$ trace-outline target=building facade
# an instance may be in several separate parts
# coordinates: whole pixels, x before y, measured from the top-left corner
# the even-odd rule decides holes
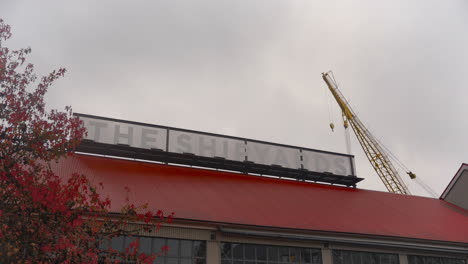
[[[277,153],[269,158],[260,157],[261,148],[257,147],[257,153],[249,152],[249,147],[255,151],[254,143],[266,150],[263,142],[232,138],[222,141],[212,134],[184,137],[180,135],[191,131],[163,132],[144,130],[145,124],[131,123],[124,129],[124,121],[107,119],[94,120],[89,116],[88,122],[101,122],[87,128],[95,130],[78,150],[85,152],[59,163],[58,173],[80,172],[87,175],[93,180],[104,183],[106,195],[111,198],[115,211],[124,203],[124,189],[127,185],[131,191],[129,198],[135,203],[148,203],[151,208],[175,213],[175,221],[152,233],[139,233],[141,250],[148,253],[158,252],[163,245],[169,245],[169,253],[154,262],[164,264],[365,264],[418,264],[439,263],[468,264],[468,210],[447,200],[396,194],[359,189],[355,184],[362,179],[355,176],[352,157],[335,153],[323,152],[275,144],[269,150]],[[114,249],[124,248],[131,238],[120,237],[111,242]],[[170,150],[169,141],[179,145],[184,151]],[[114,140],[102,139],[107,132]],[[137,132],[141,134],[139,139],[134,136]],[[120,139],[126,140],[123,145]]]

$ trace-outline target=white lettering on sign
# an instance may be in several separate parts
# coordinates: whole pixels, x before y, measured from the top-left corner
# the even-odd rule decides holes
[[[300,150],[296,148],[291,148],[263,143],[252,142],[248,141],[247,144],[247,154],[248,160],[259,164],[270,165],[279,165],[286,168],[298,169],[301,168]]]
[[[138,148],[152,149],[156,148],[157,149],[166,150],[167,129],[165,129],[139,125],[129,124],[128,123],[94,119],[85,117],[79,117],[84,123],[84,125],[87,130],[87,134],[86,138],[100,143],[115,144],[123,144]]]
[[[169,136],[169,152],[180,153],[190,153],[201,156],[208,157],[222,157],[226,159],[238,161],[244,161],[246,156],[245,142],[242,140],[206,135],[175,130],[171,130]]]
[[[339,175],[352,175],[351,158],[346,156],[337,155],[326,153],[303,150],[302,153],[303,160],[303,164],[304,168],[311,171],[322,172],[328,172]]]
[[[352,164],[352,157],[336,154],[310,150],[302,150],[298,148],[251,141],[201,133],[155,127],[147,125],[133,124],[126,122],[103,120],[103,119],[79,116],[87,130],[86,138],[100,143],[113,144],[122,144],[137,148],[158,149],[175,153],[189,153],[205,157],[221,157],[228,160],[241,161],[250,161],[258,164],[269,165],[278,165],[286,168],[297,169],[303,168],[314,172],[329,172],[338,175],[354,175]]]

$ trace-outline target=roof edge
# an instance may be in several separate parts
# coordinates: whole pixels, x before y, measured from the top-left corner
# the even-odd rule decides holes
[[[349,244],[356,244],[366,246],[370,246],[399,248],[414,249],[438,252],[447,252],[459,254],[467,254],[468,250],[465,246],[459,247],[421,244],[413,242],[409,243],[394,241],[377,241],[373,239],[356,239],[335,237],[331,237],[312,235],[291,234],[274,232],[254,231],[238,229],[226,228],[221,226],[219,230],[223,233],[240,235],[255,236],[284,239],[307,240],[326,242]]]
[[[357,237],[361,239],[376,239],[387,240],[391,239],[402,242],[411,243],[419,243],[443,245],[450,247],[467,247],[468,243],[463,242],[459,241],[439,240],[422,238],[398,236],[393,236],[377,234],[366,233],[344,232],[328,230],[308,229],[293,228],[269,226],[257,225],[253,225],[237,223],[225,222],[219,222],[207,220],[203,220],[183,218],[174,218],[174,221],[181,222],[189,222],[197,224],[207,224],[221,226],[225,228],[243,228],[251,228],[256,229],[260,231],[277,230],[277,232],[282,232],[301,233],[306,232],[310,234],[313,233],[323,236],[330,236],[337,235],[347,237]]]

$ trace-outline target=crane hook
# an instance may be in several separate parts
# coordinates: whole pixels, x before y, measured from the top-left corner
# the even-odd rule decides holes
[[[348,120],[344,120],[344,128],[347,129],[349,125],[348,122]]]
[[[333,133],[334,131],[334,124],[332,123],[330,123],[330,127],[332,131]]]

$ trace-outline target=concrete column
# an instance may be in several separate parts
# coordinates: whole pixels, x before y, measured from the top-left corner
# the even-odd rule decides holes
[[[333,263],[332,256],[332,251],[331,249],[327,247],[323,247],[322,250],[322,263],[325,264],[331,264]]]
[[[407,254],[401,254],[400,252],[399,257],[399,264],[408,264],[408,261]]]
[[[220,249],[219,242],[214,240],[208,240],[207,243],[207,264],[220,264],[221,262],[221,254]]]

